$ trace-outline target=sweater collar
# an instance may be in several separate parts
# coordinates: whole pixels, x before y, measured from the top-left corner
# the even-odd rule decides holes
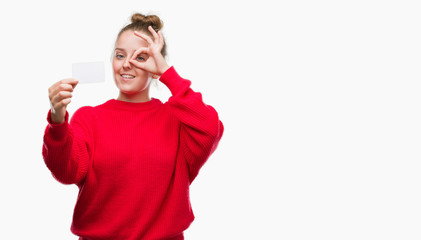
[[[162,104],[160,100],[155,98],[151,98],[151,100],[147,102],[143,102],[137,103],[121,101],[121,100],[112,99],[108,101],[103,105],[105,106],[114,109],[118,109],[130,111],[142,111],[150,109],[155,108]]]

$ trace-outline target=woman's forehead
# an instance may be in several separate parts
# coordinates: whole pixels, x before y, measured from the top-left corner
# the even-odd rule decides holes
[[[115,48],[120,50],[124,50],[130,52],[134,50],[136,50],[142,47],[147,47],[148,43],[144,40],[138,36],[134,35],[134,31],[129,30],[122,33],[117,40]]]

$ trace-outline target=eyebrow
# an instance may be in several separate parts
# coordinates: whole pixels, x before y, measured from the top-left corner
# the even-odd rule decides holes
[[[114,52],[115,51],[121,51],[125,53],[127,53],[127,51],[125,49],[121,48],[115,48]],[[148,56],[148,54],[147,53],[143,53],[139,55],[146,56],[144,55]],[[132,51],[135,52],[135,50]]]

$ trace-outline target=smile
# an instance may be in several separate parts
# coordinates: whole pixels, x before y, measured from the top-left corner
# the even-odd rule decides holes
[[[125,79],[131,79],[135,78],[135,76],[127,74],[121,74],[121,76]]]

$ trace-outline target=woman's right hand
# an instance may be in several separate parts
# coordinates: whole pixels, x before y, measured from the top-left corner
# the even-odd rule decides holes
[[[77,84],[78,84],[78,80],[72,78],[64,79],[53,84],[49,89],[49,96],[51,108],[51,121],[56,124],[60,124],[64,122],[66,114],[66,109],[67,105],[71,102],[72,93]]]

